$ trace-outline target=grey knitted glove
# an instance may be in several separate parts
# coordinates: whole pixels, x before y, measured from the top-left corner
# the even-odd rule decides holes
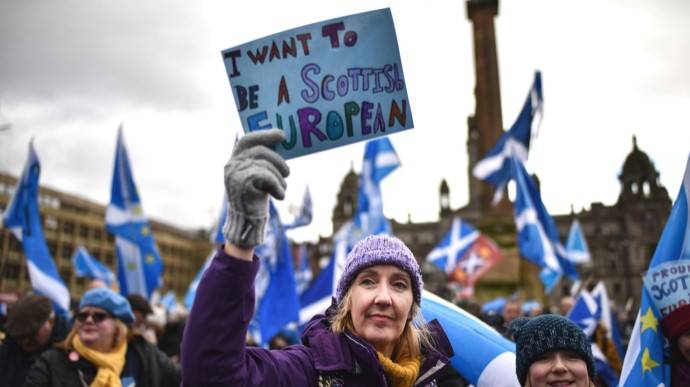
[[[285,195],[286,183],[284,178],[289,175],[289,168],[284,159],[271,148],[285,139],[282,129],[271,129],[246,134],[235,145],[232,156],[225,166],[225,185],[229,204],[227,220],[223,230],[226,240],[233,244],[242,248],[249,248],[263,243],[265,227],[268,217],[268,194],[282,201]]]

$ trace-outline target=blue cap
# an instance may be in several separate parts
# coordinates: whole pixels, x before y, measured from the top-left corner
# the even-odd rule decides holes
[[[91,306],[100,308],[107,311],[126,324],[130,324],[134,322],[135,318],[130,305],[127,299],[113,291],[107,288],[95,288],[84,293],[79,305],[79,310],[86,306]]]

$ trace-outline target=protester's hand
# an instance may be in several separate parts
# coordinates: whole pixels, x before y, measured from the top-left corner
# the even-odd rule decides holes
[[[289,175],[289,168],[283,158],[271,148],[285,139],[283,132],[280,128],[249,133],[243,136],[235,146],[231,157],[225,167],[225,185],[229,203],[228,218],[224,227],[224,234],[227,241],[241,248],[251,248],[263,242],[265,226],[268,218],[268,194],[282,201],[285,195],[286,183],[284,178]]]

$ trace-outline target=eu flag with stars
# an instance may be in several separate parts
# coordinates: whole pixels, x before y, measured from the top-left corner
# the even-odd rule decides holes
[[[114,167],[111,190],[111,199],[106,211],[105,221],[107,230],[115,236],[115,250],[117,258],[117,272],[120,290],[123,295],[134,294],[139,294],[149,299],[154,290],[160,286],[163,269],[163,262],[157,249],[148,219],[144,215],[140,198],[134,180],[128,155],[123,136],[122,127],[120,127],[118,133]]]
[[[620,386],[649,386],[670,385],[670,366],[666,360],[668,353],[668,342],[664,336],[661,325],[662,314],[658,304],[661,300],[648,289],[648,276],[642,290],[641,304],[625,356],[621,378]],[[690,217],[690,157],[688,157],[685,173],[680,190],[649,266],[648,275],[652,274],[664,266],[680,262],[690,262],[690,229],[688,225]]]

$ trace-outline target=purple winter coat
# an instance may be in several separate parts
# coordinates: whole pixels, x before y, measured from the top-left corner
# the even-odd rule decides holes
[[[194,304],[186,326],[183,338],[181,356],[183,386],[317,386],[321,385],[344,386],[387,386],[388,384],[373,347],[362,339],[348,332],[336,334],[329,329],[328,319],[322,315],[315,316],[308,324],[302,336],[302,344],[291,346],[281,350],[270,350],[245,346],[247,328],[254,311],[255,296],[253,282],[259,267],[259,260],[255,255],[251,263],[229,256],[220,248],[199,284]],[[453,353],[450,343],[439,323],[434,320],[428,326],[436,341],[436,350],[423,352],[424,359],[416,386],[435,386],[434,376],[449,360]]]

